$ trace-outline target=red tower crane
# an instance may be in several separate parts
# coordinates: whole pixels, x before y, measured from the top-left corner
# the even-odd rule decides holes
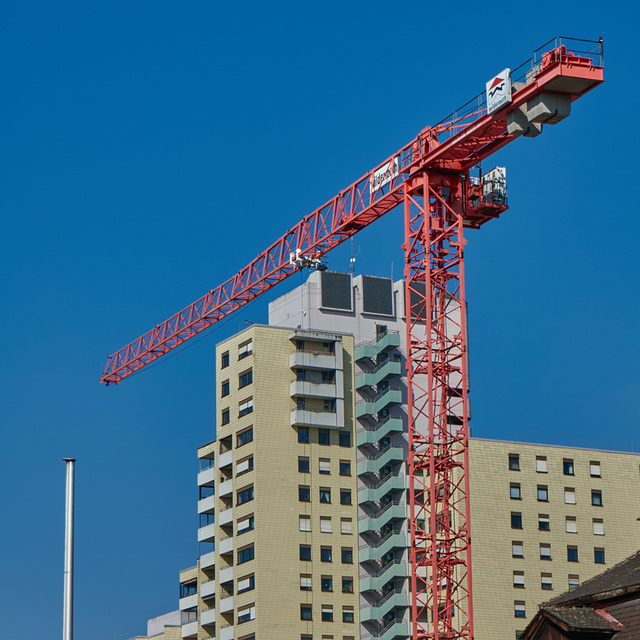
[[[232,278],[108,358],[101,382],[117,383],[209,327],[305,266],[317,265],[321,256],[402,203],[404,207],[405,296],[407,341],[411,594],[413,640],[473,640],[473,623],[470,532],[469,527],[467,331],[464,276],[464,228],[478,228],[507,210],[505,178],[498,170],[476,179],[469,174],[473,167],[519,136],[534,137],[540,134],[544,124],[555,124],[569,115],[572,102],[603,82],[603,42],[557,37],[536,50],[533,57],[512,71],[508,68],[487,82],[486,91],[434,126],[425,128],[417,137],[302,220]]]

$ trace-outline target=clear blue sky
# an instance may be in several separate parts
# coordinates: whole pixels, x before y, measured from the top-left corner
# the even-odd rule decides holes
[[[76,638],[122,640],[145,631],[146,619],[177,607],[177,572],[196,560],[196,448],[214,437],[214,344],[250,321],[266,322],[266,303],[261,300],[183,353],[113,388],[97,384],[105,357],[227,278],[298,220],[413,137],[484,89],[486,80],[507,66],[515,67],[539,45],[556,35],[605,39],[607,83],[576,103],[570,118],[535,139],[518,140],[493,158],[508,167],[510,211],[500,220],[470,234],[466,256],[474,436],[640,451],[638,416],[638,194],[637,61],[635,57],[638,11],[636,3],[553,3],[544,9],[491,3],[365,2],[69,2],[4,2],[0,22],[2,73],[1,236],[3,365],[1,375],[2,526],[0,530],[0,606],[6,638],[35,632],[40,640],[60,638],[63,545],[64,456],[77,456]],[[401,274],[401,216],[394,212],[355,239],[360,272]],[[348,247],[329,257],[331,269],[348,269]]]

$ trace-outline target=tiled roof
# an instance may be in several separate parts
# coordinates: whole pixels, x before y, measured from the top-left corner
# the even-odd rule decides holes
[[[544,606],[540,609],[563,623],[572,629],[583,631],[613,631],[613,626],[593,609],[589,607],[566,607]]]

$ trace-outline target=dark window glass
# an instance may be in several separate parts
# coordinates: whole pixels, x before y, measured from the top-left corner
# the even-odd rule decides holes
[[[567,549],[567,560],[570,562],[578,562],[578,548],[574,546],[568,546]]]
[[[304,502],[310,502],[310,488],[307,486],[299,486],[299,501]]]
[[[237,439],[237,446],[239,447],[245,445],[253,440],[253,432],[252,428],[238,434]]]
[[[331,503],[331,492],[329,488],[320,488],[319,492],[320,496],[320,502],[323,503]]]
[[[343,577],[342,580],[342,592],[345,593],[353,593],[353,579],[350,577]]]
[[[302,473],[309,473],[310,471],[310,465],[309,458],[299,458],[298,461],[298,471]]]
[[[254,491],[252,486],[248,488],[243,490],[237,493],[237,505],[240,505],[252,500],[254,496]]]
[[[312,620],[312,609],[311,605],[300,604],[300,616],[301,620]]]
[[[321,547],[321,561],[324,562],[332,562],[332,548],[330,547]]]
[[[520,470],[519,459],[519,455],[517,454],[509,454],[508,460],[509,462],[509,469],[512,470]]]
[[[351,445],[351,436],[350,432],[343,431],[339,431],[339,446],[344,447],[350,447]]]
[[[212,486],[200,486],[199,489],[199,499],[203,499],[211,496],[214,495],[214,487]]]
[[[342,548],[341,555],[342,563],[345,564],[352,564],[353,562],[353,552],[352,548]]]
[[[199,526],[202,527],[206,526],[215,522],[215,514],[211,513],[204,513],[199,515]]]
[[[227,352],[221,355],[221,368],[224,368],[229,366],[229,352]]]
[[[564,475],[574,475],[574,461],[571,459],[564,459],[563,462],[563,471]]]
[[[227,409],[222,411],[222,425],[227,425],[230,421],[230,411]]]
[[[300,545],[299,552],[299,557],[301,561],[311,561],[311,547],[308,545]]]
[[[310,439],[309,438],[309,428],[307,427],[298,427],[298,442],[303,443],[309,443]]]
[[[240,375],[239,380],[239,388],[242,388],[252,383],[253,379],[252,374],[252,370],[248,370],[250,371],[244,373]]]
[[[548,487],[544,485],[538,485],[537,490],[537,500],[545,502],[548,501]]]
[[[243,563],[252,560],[255,556],[255,552],[253,544],[252,546],[246,548],[238,551],[238,565]]]
[[[180,599],[197,593],[197,580],[195,579],[193,580],[187,581],[180,583]]]
[[[222,397],[229,395],[229,381],[226,381],[222,383],[221,388],[221,393]]]
[[[593,506],[602,506],[603,504],[601,491],[592,490],[591,495],[591,501]]]
[[[510,498],[513,499],[517,499],[517,500],[521,499],[521,491],[520,484],[511,484],[510,487]]]
[[[330,430],[328,429],[318,429],[318,440],[319,444],[324,445],[329,445],[330,443]]]
[[[604,564],[605,562],[605,552],[604,548],[594,548],[594,562],[598,564]]]
[[[550,523],[549,516],[539,515],[538,523],[539,525],[539,530],[544,531],[549,531],[550,529]]]
[[[340,461],[339,471],[340,475],[346,476],[350,476],[351,474],[351,469],[350,462],[342,461]]]
[[[511,513],[511,528],[516,529],[522,529],[522,514],[520,513]]]
[[[331,608],[327,608],[323,606],[322,609],[322,621],[333,621],[333,609]]]
[[[340,504],[345,505],[351,505],[352,503],[351,494],[351,490],[341,489],[340,492]]]
[[[353,623],[354,621],[354,613],[353,609],[343,609],[343,622],[348,623]]]
[[[300,369],[300,368],[296,370],[296,377],[298,381],[305,381],[306,379],[306,370],[304,369]]]
[[[321,590],[324,591],[329,591],[327,592],[333,591],[332,582],[332,577],[327,576],[323,576],[321,579]]]

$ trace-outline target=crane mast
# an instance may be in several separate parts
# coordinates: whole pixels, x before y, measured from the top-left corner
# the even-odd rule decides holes
[[[407,354],[411,592],[413,640],[473,640],[473,625],[468,460],[468,360],[464,270],[464,228],[478,228],[507,210],[505,183],[499,172],[478,179],[469,174],[473,167],[516,138],[539,136],[544,124],[555,124],[569,115],[572,102],[603,82],[603,42],[556,37],[535,51],[533,57],[512,71],[507,68],[487,83],[487,90],[433,127],[426,127],[417,137],[302,220],[229,280],[108,358],[101,382],[116,384],[262,294],[304,266],[316,264],[323,255],[399,205],[404,207],[405,299]]]

